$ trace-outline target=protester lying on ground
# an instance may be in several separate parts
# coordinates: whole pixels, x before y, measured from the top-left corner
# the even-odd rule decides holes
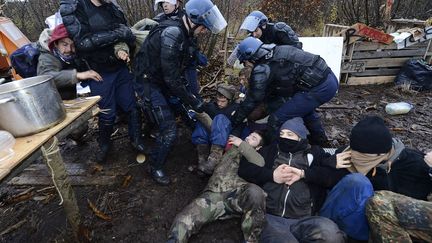
[[[267,111],[270,115],[268,122],[268,130],[270,138],[276,138],[278,129],[285,121],[295,117],[302,117],[305,121],[306,125],[311,133],[309,138],[310,144],[326,145],[328,141],[319,116],[315,111],[316,108],[332,99],[335,95],[338,88],[338,81],[336,77],[324,60],[318,56],[288,45],[280,46],[270,45],[263,44],[260,40],[253,37],[248,37],[239,44],[238,53],[238,58],[243,63],[251,62],[254,66],[253,71],[249,80],[249,90],[244,101],[231,119],[233,126],[233,134],[237,134],[241,129],[243,121],[252,111],[259,104],[264,103]]]
[[[421,152],[405,147],[401,141],[392,137],[389,130],[380,117],[372,116],[363,119],[354,126],[350,135],[350,147],[339,149],[333,158],[332,167],[340,168],[347,175],[332,188],[319,214],[331,219],[352,238],[359,240],[368,240],[369,230],[365,213],[365,206],[368,199],[374,194],[374,190],[388,190],[417,199],[426,200],[428,195],[432,192],[432,178],[429,174],[430,166],[424,161],[425,155]],[[306,175],[311,172],[305,171]],[[307,170],[314,170],[313,167]]]
[[[220,32],[227,24],[224,18],[216,6],[209,0],[189,0],[185,7],[186,14],[178,21],[173,21],[175,25],[165,25],[161,23],[151,31],[155,34],[149,34],[136,57],[134,68],[135,74],[135,83],[136,91],[141,101],[141,105],[147,115],[148,119],[158,126],[159,134],[157,138],[157,145],[150,154],[150,173],[154,181],[162,185],[169,185],[171,181],[163,169],[168,155],[176,138],[177,128],[174,113],[168,102],[172,97],[176,98],[182,107],[189,107],[199,113],[203,112],[203,102],[192,93],[187,87],[187,82],[183,75],[185,66],[197,57],[190,56],[190,47],[193,48],[195,39],[200,33],[209,30],[215,34]]]
[[[114,124],[117,112],[119,108],[129,115],[128,131],[132,146],[139,152],[144,152],[144,145],[142,140],[141,127],[141,115],[136,103],[132,80],[133,76],[129,71],[126,62],[129,58],[127,53],[114,53],[114,47],[116,43],[123,42],[131,46],[134,45],[135,37],[129,27],[127,27],[127,22],[125,17],[119,6],[113,3],[115,1],[97,0],[62,0],[60,3],[60,12],[64,24],[72,40],[74,41],[78,56],[84,60],[82,68],[92,69],[99,73],[103,80],[89,79],[88,82],[92,95],[100,95],[99,107],[105,111],[98,114],[99,139],[98,137],[99,149],[96,153],[96,161],[100,163],[105,163],[112,146],[111,135],[114,129]]]
[[[239,177],[237,173],[240,157],[243,156],[249,161],[257,166],[264,166],[264,159],[255,151],[260,149],[263,143],[262,132],[256,131],[252,133],[243,141],[239,138],[233,136],[229,138],[229,143],[234,145],[221,159],[217,165],[203,193],[181,211],[175,218],[170,230],[168,242],[187,242],[189,238],[192,234],[198,233],[203,225],[217,220],[221,220],[236,217],[242,217],[242,228],[244,239],[248,242],[258,242],[261,231],[264,225],[265,195],[262,189],[254,184],[248,183]]]
[[[298,242],[317,240],[324,240],[320,242],[344,242],[346,236],[331,220],[321,217],[311,216],[317,213],[325,199],[327,189],[338,181],[344,174],[334,168],[329,168],[318,173],[309,174],[305,177],[305,170],[310,167],[325,166],[326,160],[330,155],[325,153],[323,149],[317,146],[309,146],[307,138],[308,131],[301,118],[297,117],[286,121],[280,129],[280,135],[277,142],[263,148],[259,151],[265,160],[265,167],[259,167],[250,163],[245,158],[240,161],[239,176],[250,182],[261,186],[267,194],[266,202],[267,222],[261,237],[262,242]],[[294,181],[290,172],[294,168],[301,171],[300,177]]]
[[[406,196],[389,191],[377,191],[373,197],[368,200],[366,207],[366,213],[370,229],[370,237],[369,242],[402,242],[406,243],[417,242],[432,242],[432,202],[428,202],[411,198]]]
[[[76,56],[74,42],[70,38],[63,24],[60,24],[53,29],[52,34],[49,29],[45,29],[41,34],[39,39],[40,53],[37,68],[37,75],[51,75],[60,95],[63,100],[69,100],[77,98],[77,91],[76,87],[77,83],[90,79],[101,81],[102,77],[98,73],[93,70],[81,71],[83,72],[77,71],[78,64],[79,60]],[[85,123],[73,131],[69,136],[69,137],[75,141],[80,141],[88,129],[88,123]]]
[[[235,96],[237,91],[234,86],[225,84],[220,84],[217,88],[216,100],[204,104],[204,109],[211,119],[212,120],[198,121],[192,134],[192,143],[196,145],[198,156],[198,165],[197,169],[202,173],[210,175],[221,157],[231,131],[231,123],[229,119],[230,115],[237,109],[238,104],[234,102]],[[209,155],[209,145],[211,146]]]

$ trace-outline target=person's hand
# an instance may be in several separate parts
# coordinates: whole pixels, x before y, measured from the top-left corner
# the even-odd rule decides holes
[[[429,151],[424,157],[425,162],[431,167],[432,167],[432,151]]]
[[[351,159],[351,151],[345,151],[347,152],[343,152],[336,155],[336,167],[337,169],[344,168],[348,168],[352,166]]]
[[[289,165],[285,164],[281,164],[283,165],[279,165],[273,172],[273,181],[276,183],[281,184],[286,183],[291,175],[288,173],[287,173],[286,169],[289,168]]]
[[[132,32],[130,28],[125,25],[121,24],[118,25],[120,26],[113,31],[116,33],[117,37],[124,41],[134,40],[135,38],[135,37]]]
[[[130,58],[128,53],[127,52],[123,50],[119,50],[117,53],[117,57],[121,60],[122,60],[128,63],[130,62]]]
[[[290,186],[294,183],[298,181],[304,177],[304,171],[293,167],[289,167],[284,169],[284,173],[286,173],[288,178],[286,182],[285,180],[285,184],[286,184]]]
[[[241,146],[239,145],[244,141],[240,138],[232,135],[230,135],[228,140],[228,144],[233,145],[235,145],[237,147]]]
[[[77,72],[77,79],[80,80],[86,80],[91,79],[99,82],[104,80],[102,78],[98,73],[93,70],[87,70],[89,71],[81,72]]]

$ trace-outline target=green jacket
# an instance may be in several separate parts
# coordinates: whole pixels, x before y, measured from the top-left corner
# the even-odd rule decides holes
[[[221,160],[214,170],[213,174],[209,180],[207,185],[203,191],[221,192],[225,192],[236,188],[247,183],[246,181],[239,177],[237,173],[239,166],[241,156],[244,156],[249,162],[257,165],[263,167],[265,163],[264,158],[252,147],[246,142],[242,142],[238,148],[234,146],[234,147],[224,154]]]

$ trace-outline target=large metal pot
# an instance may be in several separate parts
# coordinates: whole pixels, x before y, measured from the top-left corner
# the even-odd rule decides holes
[[[47,129],[57,124],[65,118],[66,112],[62,101],[53,81],[51,76],[46,75],[44,76],[37,76],[0,85],[0,129],[8,131],[16,137],[24,136],[36,133]]]

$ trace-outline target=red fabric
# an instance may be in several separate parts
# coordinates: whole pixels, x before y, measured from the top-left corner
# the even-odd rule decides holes
[[[59,40],[64,38],[68,38],[69,36],[67,31],[64,25],[65,24],[61,24],[57,26],[56,26],[53,31],[51,35],[50,39],[48,43],[48,46],[51,52],[54,47],[54,43]]]

